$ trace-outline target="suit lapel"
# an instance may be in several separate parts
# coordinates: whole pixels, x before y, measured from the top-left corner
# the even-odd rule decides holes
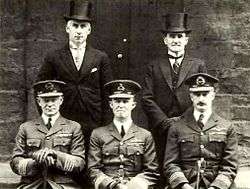
[[[87,75],[90,74],[91,70],[95,65],[93,64],[95,56],[95,53],[94,53],[92,48],[88,46],[87,45],[85,52],[82,64],[80,70],[79,69],[80,75],[79,73],[80,77],[79,80],[80,78],[80,80]]]
[[[48,130],[44,123],[42,118],[40,118],[42,117],[38,118],[35,124],[36,125],[38,130],[41,132],[46,134],[48,131]]]
[[[214,113],[212,113],[212,114],[205,125],[204,124],[203,130],[205,131],[210,129],[216,126],[217,126],[218,119],[218,115]]]
[[[54,124],[50,129],[48,133],[47,132],[47,136],[53,135],[53,134],[58,132],[58,131],[62,130],[62,128],[65,124],[66,126],[65,119],[63,117],[59,116],[59,117]]]
[[[136,136],[135,135],[134,133],[137,132],[137,129],[135,125],[134,124],[133,122],[132,124],[128,131],[124,137],[123,140],[125,141],[130,139]]]
[[[191,129],[197,132],[201,132],[201,129],[198,125],[193,115],[193,108],[190,108],[184,115],[184,116],[187,121],[187,126]]]
[[[193,62],[189,59],[185,57],[184,57],[181,67],[178,80],[177,87],[179,87],[182,83],[186,77],[188,73],[192,66]]]
[[[164,78],[167,83],[172,90],[172,80],[170,67],[170,63],[168,58],[167,56],[160,61],[159,62],[161,71],[162,71]]]
[[[65,71],[69,73],[69,75],[76,80],[78,76],[78,72],[74,62],[73,57],[70,50],[68,43],[62,50],[61,52],[61,56],[63,60],[62,59],[61,63],[64,64]]]
[[[111,135],[118,140],[121,141],[122,139],[120,134],[113,123],[111,123],[108,127],[108,129],[110,133],[110,135]]]

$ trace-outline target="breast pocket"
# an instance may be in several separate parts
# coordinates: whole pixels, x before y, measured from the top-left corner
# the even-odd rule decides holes
[[[180,147],[180,151],[182,159],[183,158],[188,158],[199,152],[197,146],[196,142],[195,144],[195,139],[193,135],[188,135],[186,136],[182,136],[178,139],[178,143]]]
[[[33,138],[32,139],[30,138],[28,140],[27,138],[26,144],[29,152],[30,151],[36,151],[40,149],[41,147],[41,139]]]
[[[221,157],[222,154],[224,150],[227,138],[226,133],[209,133],[209,142],[208,147],[210,151],[215,153],[216,157]]]
[[[68,153],[70,150],[71,142],[71,138],[65,137],[57,137],[53,139],[53,149],[63,152]]]
[[[104,146],[102,150],[103,162],[103,163],[107,164],[105,163],[112,163],[110,162],[115,161],[115,158],[118,158],[119,154],[117,153],[119,153],[118,146],[111,145],[111,147],[109,144],[108,146]]]
[[[127,147],[127,157],[133,165],[135,171],[140,171],[142,168],[143,158],[144,153],[143,144],[137,143],[133,143],[135,144],[129,144]]]

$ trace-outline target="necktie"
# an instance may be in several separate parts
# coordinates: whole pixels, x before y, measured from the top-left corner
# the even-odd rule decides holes
[[[121,127],[121,134],[120,132],[122,139],[124,137],[125,133],[125,131],[123,125]]]
[[[203,129],[204,125],[202,121],[204,118],[204,114],[200,114],[199,118],[197,122],[198,126],[202,129]]]
[[[49,118],[48,121],[47,125],[46,125],[48,129],[49,131],[51,127],[52,127],[51,122],[51,120],[53,119]]]
[[[168,54],[169,59],[174,59],[175,61],[173,65],[173,70],[177,75],[179,72],[180,66],[178,62],[178,58],[179,59],[183,57],[183,55],[176,57],[173,56]]]
[[[81,53],[80,49],[74,49],[76,50],[75,63],[78,71],[79,70],[80,70],[81,65],[82,63],[80,57],[81,54],[80,51]]]

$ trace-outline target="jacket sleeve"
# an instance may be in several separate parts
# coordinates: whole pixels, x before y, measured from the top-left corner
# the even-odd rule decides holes
[[[212,186],[216,187],[220,189],[228,189],[231,185],[236,176],[238,165],[238,143],[236,133],[232,126],[231,126],[229,130],[228,131],[227,142],[225,147],[224,150],[223,158],[220,165],[220,169],[218,174],[216,178],[211,184],[210,186]]]
[[[187,183],[188,183],[188,181],[181,169],[179,163],[180,156],[178,144],[178,137],[177,130],[176,126],[171,126],[168,133],[167,142],[165,152],[163,167],[164,173],[168,181],[171,186],[171,188],[175,188],[182,184]]]
[[[13,150],[13,154],[10,163],[10,165],[13,171],[14,172],[19,175],[24,176],[32,176],[40,172],[39,166],[38,165],[26,151],[26,137],[24,128],[24,124],[23,123],[20,127],[15,139],[16,142]]]
[[[167,116],[158,105],[155,101],[154,96],[154,80],[153,69],[153,65],[150,64],[147,68],[145,77],[144,78],[144,83],[142,95],[142,105],[145,112],[150,118],[153,118],[153,121],[156,123],[153,125],[157,126],[158,125],[168,118]]]
[[[90,141],[88,157],[88,170],[90,178],[95,187],[95,189],[110,189],[114,187],[118,182],[104,173],[102,170],[102,169],[104,166],[102,162],[102,153],[101,151],[102,147],[100,139],[97,132],[94,130],[91,136]]]
[[[107,54],[105,52],[103,56],[102,55],[101,70],[101,75],[100,79],[101,89],[102,107],[102,124],[104,125],[109,122],[112,118],[112,114],[110,111],[109,105],[107,97],[109,97],[105,89],[104,91],[104,85],[108,82],[113,80],[113,72],[112,72],[110,59],[109,59]]]
[[[62,170],[64,170],[64,168],[66,161],[70,161],[74,164],[74,168],[73,171],[76,172],[80,172],[85,166],[85,157],[84,138],[81,130],[81,126],[78,124],[77,124],[73,133],[70,149],[70,153],[66,153],[58,151],[55,152],[57,156],[56,167]]]
[[[146,139],[145,143],[145,147],[143,157],[143,166],[142,164],[143,169],[141,173],[137,174],[133,179],[133,182],[137,182],[139,184],[147,183],[147,186],[154,186],[157,182],[159,178],[158,165],[157,157],[156,156],[155,145],[151,134],[149,134],[149,135]]]

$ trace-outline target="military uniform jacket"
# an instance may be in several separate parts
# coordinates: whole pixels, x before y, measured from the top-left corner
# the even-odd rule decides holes
[[[213,113],[212,114],[208,121],[202,129],[199,127],[194,119],[193,113],[193,109],[191,108],[184,114],[184,118],[177,122],[170,128],[165,153],[164,168],[164,172],[172,188],[174,189],[181,184],[188,183],[194,187],[196,183],[198,171],[197,166],[197,160],[205,159],[201,164],[200,172],[200,186],[206,188],[213,186],[220,189],[228,189],[231,185],[236,175],[237,165],[237,139],[236,134],[230,122],[218,116],[217,114]]]
[[[13,155],[10,164],[12,169],[16,174],[20,174],[20,162],[25,159],[32,159],[32,153],[38,150],[46,147],[52,149],[56,151],[57,158],[55,166],[48,168],[47,173],[47,178],[48,182],[52,181],[55,183],[62,183],[75,184],[73,180],[71,179],[71,175],[75,173],[79,173],[85,165],[85,158],[84,139],[82,134],[81,127],[78,123],[64,118],[61,115],[49,131],[41,118],[31,121],[23,123],[20,127],[18,133],[16,137],[16,144],[13,151]],[[21,175],[21,183],[25,183],[28,185],[33,182],[43,179],[44,168],[40,165],[36,164],[33,166],[26,166],[26,175]],[[64,171],[64,166],[66,159],[70,159],[70,161],[74,161],[75,165],[74,169],[71,173]]]
[[[189,91],[188,87],[184,83],[185,79],[194,74],[200,72],[206,72],[206,68],[204,62],[198,59],[190,57],[186,54],[182,62],[179,74],[178,82],[174,88],[173,85],[173,79],[171,75],[172,69],[167,54],[160,57],[152,62],[148,65],[144,81],[142,104],[149,121],[151,127],[155,127],[159,125],[163,121],[168,118],[179,116],[184,113],[186,109],[190,107],[192,103],[189,97]],[[175,102],[175,104],[172,103]],[[175,107],[178,106],[178,108]]]
[[[61,108],[61,112],[63,116],[69,119],[76,121],[80,123],[86,123],[86,127],[94,127],[98,124],[104,119],[108,119],[108,115],[106,115],[107,110],[103,107],[109,107],[103,100],[104,96],[103,89],[103,85],[107,82],[112,81],[112,73],[110,63],[107,54],[99,50],[95,49],[88,45],[87,44],[82,64],[79,72],[76,67],[68,44],[67,44],[62,48],[51,52],[45,57],[44,62],[40,69],[38,76],[38,80],[55,79],[66,82],[64,93],[64,102]],[[105,118],[101,116],[106,116]]]
[[[136,178],[141,179],[149,186],[154,186],[158,178],[158,167],[154,143],[151,135],[148,131],[133,124],[129,129],[125,136],[122,139],[113,123],[112,124],[94,130],[91,136],[89,153],[88,162],[88,166],[90,177],[94,184],[96,189],[107,189],[115,182],[120,181],[122,182],[127,180],[128,181],[132,178]]]

